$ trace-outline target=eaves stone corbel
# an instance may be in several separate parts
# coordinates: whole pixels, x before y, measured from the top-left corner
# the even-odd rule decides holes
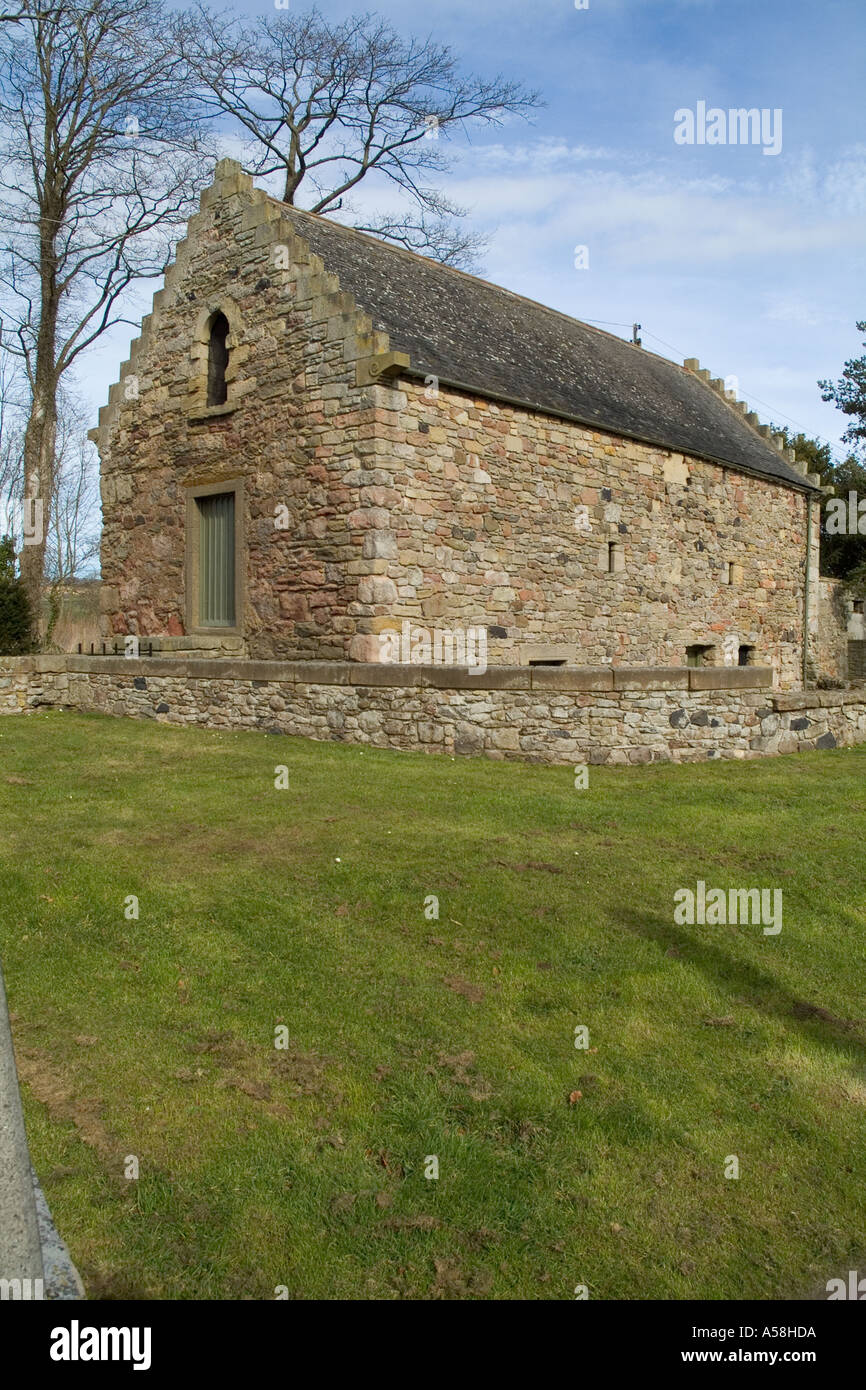
[[[410,367],[410,359],[408,354],[396,351],[388,351],[357,359],[356,367],[356,383],[359,387],[378,383]]]

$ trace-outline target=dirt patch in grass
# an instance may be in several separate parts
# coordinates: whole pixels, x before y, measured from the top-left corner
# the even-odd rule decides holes
[[[443,1227],[444,1223],[440,1218],[430,1215],[417,1213],[419,1214],[390,1217],[382,1223],[382,1229],[393,1231],[408,1231],[412,1230],[429,1231]]]
[[[271,1089],[267,1084],[250,1080],[245,1078],[233,1076],[228,1076],[221,1079],[217,1084],[225,1087],[234,1088],[253,1099],[270,1102],[273,1098]]]
[[[294,1087],[297,1095],[310,1096],[319,1095],[326,1085],[326,1068],[334,1063],[334,1059],[295,1050],[276,1050],[269,1058],[269,1063],[279,1079],[289,1081]]]
[[[186,1041],[185,1050],[202,1059],[203,1067],[184,1067],[173,1073],[174,1080],[187,1084],[197,1084],[235,1091],[265,1105],[269,1114],[282,1119],[289,1114],[286,1102],[303,1097],[321,1097],[330,1087],[329,1069],[337,1064],[336,1059],[295,1047],[281,1048],[253,1044],[231,1032],[211,1029]],[[342,1095],[332,1090],[325,1103],[328,1109],[342,1102]]]
[[[794,1017],[800,1020],[811,1021],[820,1021],[837,1030],[851,1034],[860,1034],[862,1019],[846,1020],[839,1018],[823,1007],[812,1004],[806,1001],[796,1001],[793,1005],[791,1011]]]
[[[430,1289],[430,1298],[437,1300],[464,1299],[468,1297],[485,1297],[489,1292],[493,1283],[493,1276],[490,1271],[482,1268],[467,1273],[457,1258],[453,1257],[434,1258],[435,1278]]]
[[[196,1041],[188,1044],[187,1051],[200,1055],[212,1055],[219,1065],[233,1064],[254,1053],[254,1049],[237,1035],[224,1031],[210,1030]]]
[[[283,871],[287,862],[298,860],[292,867],[295,872],[309,859],[309,847],[299,843],[298,833],[282,835],[271,832],[259,839],[239,834],[236,826],[224,825],[204,830],[201,823],[177,821],[164,828],[143,830],[132,823],[128,826],[112,826],[93,835],[93,844],[151,853],[158,850],[162,864],[185,865],[189,863],[225,860],[279,866]]]
[[[511,869],[517,872],[525,872],[530,871],[560,874],[564,872],[562,867],[549,863],[538,861],[528,861],[524,863],[512,863],[495,859],[492,863],[497,866]]]
[[[79,1138],[103,1158],[116,1157],[116,1146],[111,1140],[101,1121],[102,1104],[99,1100],[77,1096],[74,1087],[48,1055],[39,1049],[18,1049],[16,1056],[19,1077],[29,1088],[35,1098],[46,1107],[52,1119],[73,1123]]]
[[[447,976],[444,980],[445,985],[454,992],[461,995],[471,1002],[481,1002],[484,998],[484,991],[481,986],[475,985],[459,976]]]
[[[292,1098],[320,1096],[327,1086],[327,1072],[336,1059],[293,1047],[267,1049],[254,1046],[231,1032],[211,1030],[187,1046],[188,1051],[213,1060],[226,1073],[217,1080],[217,1085],[237,1090],[253,1099],[269,1102],[274,1099],[273,1087],[290,1086]],[[177,1079],[192,1080],[191,1073]]]
[[[472,1099],[478,1101],[488,1100],[493,1095],[493,1089],[485,1079],[477,1074],[475,1066],[475,1054],[470,1050],[451,1056],[440,1054],[438,1058],[438,1067],[450,1070],[452,1081],[467,1088]]]

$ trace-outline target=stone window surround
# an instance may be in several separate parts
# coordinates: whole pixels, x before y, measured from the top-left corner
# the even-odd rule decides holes
[[[225,315],[220,311],[210,320],[208,370],[208,406],[227,404],[227,389],[226,374],[230,360],[230,350],[227,345],[230,329]]]
[[[607,540],[599,552],[599,567],[602,572],[614,575],[619,575],[623,573],[626,567],[625,550],[619,533],[616,538]]]
[[[233,478],[205,484],[191,485],[186,488],[185,601],[185,626],[187,634],[201,634],[215,636],[243,636],[246,562],[244,517],[244,478]],[[228,627],[202,626],[199,621],[198,607],[199,599],[200,515],[197,502],[200,497],[234,493],[235,565],[235,625]]]
[[[741,562],[730,560],[724,560],[721,577],[721,583],[725,585],[736,586],[742,586],[743,582],[744,574],[743,566]]]
[[[198,312],[192,332],[191,360],[192,364],[189,381],[188,414],[191,421],[201,421],[233,413],[239,407],[241,394],[255,388],[255,378],[249,378],[245,373],[242,385],[238,380],[239,369],[246,361],[250,351],[244,342],[244,327],[241,312],[231,296],[223,295],[210,299]],[[225,376],[227,398],[225,403],[218,405],[208,405],[208,364],[211,327],[214,319],[221,312],[230,324],[226,342],[228,361]]]

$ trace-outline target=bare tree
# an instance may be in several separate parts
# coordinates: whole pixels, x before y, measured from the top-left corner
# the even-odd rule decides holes
[[[189,214],[203,179],[184,63],[173,49],[161,0],[56,0],[48,11],[29,0],[22,22],[0,26],[0,190],[2,194],[0,268],[8,342],[23,364],[30,396],[23,450],[25,475],[36,479],[45,517],[51,513],[56,481],[57,395],[62,377],[103,331],[122,319],[120,297],[134,280],[159,274],[169,257],[172,237]],[[34,613],[38,613],[45,558],[45,539],[22,550],[21,569]]]
[[[201,6],[176,20],[179,47],[198,76],[204,103],[213,115],[229,115],[248,139],[248,171],[263,176],[279,171],[284,175],[283,200],[318,214],[347,212],[355,226],[452,264],[470,263],[480,241],[458,225],[465,213],[429,181],[441,178],[452,164],[443,145],[474,122],[497,126],[511,113],[525,115],[540,102],[537,94],[510,80],[461,75],[455,53],[429,38],[404,40],[385,20],[367,14],[332,24],[314,9],[298,18],[282,14],[249,20],[228,18]],[[409,211],[367,220],[354,214],[348,196],[363,180],[376,173],[396,188]]]
[[[2,323],[0,323],[0,540],[5,535],[16,537],[16,506],[23,494],[23,445],[24,413],[22,408],[24,396],[20,371],[14,358],[2,346]]]
[[[25,19],[29,13],[33,13],[38,8],[35,6],[28,6],[26,0],[22,0],[22,3],[15,8],[8,10],[0,10],[0,23],[19,23]],[[47,13],[49,7],[47,4],[39,8],[41,13]]]
[[[83,403],[64,394],[59,402],[55,465],[55,491],[47,524],[46,547],[47,607],[45,643],[50,645],[61,610],[64,595],[72,584],[88,575],[98,566],[100,527],[98,467],[95,446],[87,439],[87,410]]]

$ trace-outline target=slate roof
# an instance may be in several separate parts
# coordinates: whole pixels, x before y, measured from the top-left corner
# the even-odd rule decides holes
[[[388,332],[391,349],[409,354],[411,370],[495,399],[501,399],[675,451],[688,453],[803,488],[811,486],[785,460],[783,455],[704,381],[675,363],[501,287],[318,216],[281,204],[281,212],[372,320],[375,328]]]

